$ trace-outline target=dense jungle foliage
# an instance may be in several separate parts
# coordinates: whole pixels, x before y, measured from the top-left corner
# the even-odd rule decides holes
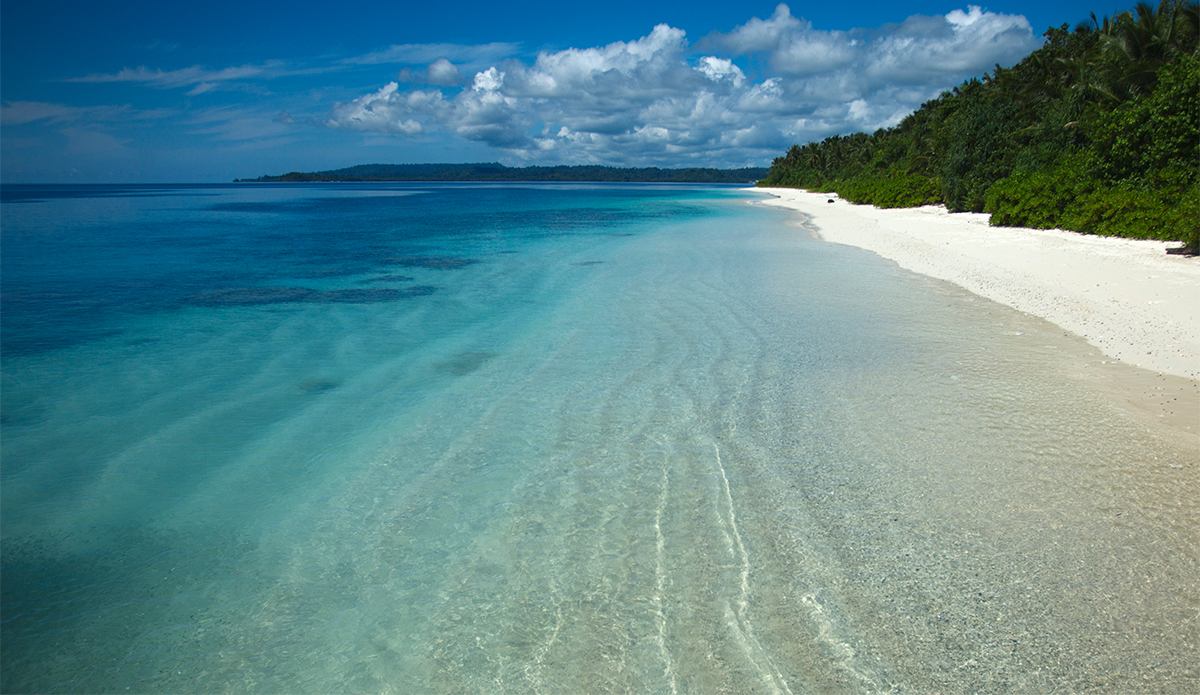
[[[989,212],[992,225],[1069,229],[1088,233],[1184,241],[1196,247],[1200,225],[1200,28],[1196,1],[1164,0],[1156,7],[1144,2],[1114,17],[1047,30],[1045,45],[1017,64],[971,80],[925,104],[894,127],[794,146],[774,163],[759,185],[796,187],[837,194],[849,201],[885,207],[906,207],[943,202],[950,211]]]

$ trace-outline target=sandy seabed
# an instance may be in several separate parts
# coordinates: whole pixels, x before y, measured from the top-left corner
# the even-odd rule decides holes
[[[1132,404],[1155,415],[1159,420],[1193,433],[1200,431],[1200,259],[1166,254],[1166,249],[1178,243],[1085,235],[1068,231],[989,226],[987,213],[950,213],[942,206],[887,210],[850,203],[830,194],[783,188],[754,189],[774,196],[765,203],[801,212],[809,226],[824,240],[870,250],[908,270],[954,283],[978,295],[1044,319],[1087,340],[1105,356],[1094,365],[1098,378],[1111,379]]]

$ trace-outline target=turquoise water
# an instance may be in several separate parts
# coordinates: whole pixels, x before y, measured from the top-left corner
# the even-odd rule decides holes
[[[900,269],[868,253],[819,241],[785,212],[753,205],[758,193],[682,186],[270,186],[5,188],[3,212],[3,692],[768,692],[1188,692],[1200,686],[1200,521],[1195,448],[1127,409],[1078,368],[1092,349],[1053,326]]]

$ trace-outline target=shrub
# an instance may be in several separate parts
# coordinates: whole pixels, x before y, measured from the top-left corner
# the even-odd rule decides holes
[[[1019,172],[997,182],[987,192],[984,211],[991,214],[990,224],[996,226],[1028,227],[1041,229],[1061,227],[1063,213],[1076,198],[1076,189],[1072,183],[1051,173]]]
[[[854,203],[869,204],[884,208],[913,207],[941,202],[939,187],[935,181],[925,176],[913,174],[895,174],[888,176],[877,176],[841,182],[833,188],[840,196]]]

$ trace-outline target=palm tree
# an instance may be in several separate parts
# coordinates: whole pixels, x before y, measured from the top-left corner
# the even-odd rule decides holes
[[[1132,12],[1128,11],[1119,14],[1111,20],[1106,17],[1101,25],[1092,15],[1098,37],[1096,50],[1091,58],[1108,88],[1096,90],[1117,101],[1123,101],[1152,90],[1156,84],[1158,69],[1181,53],[1197,53],[1198,3],[1181,0],[1162,0],[1157,8],[1144,1],[1137,4]]]

